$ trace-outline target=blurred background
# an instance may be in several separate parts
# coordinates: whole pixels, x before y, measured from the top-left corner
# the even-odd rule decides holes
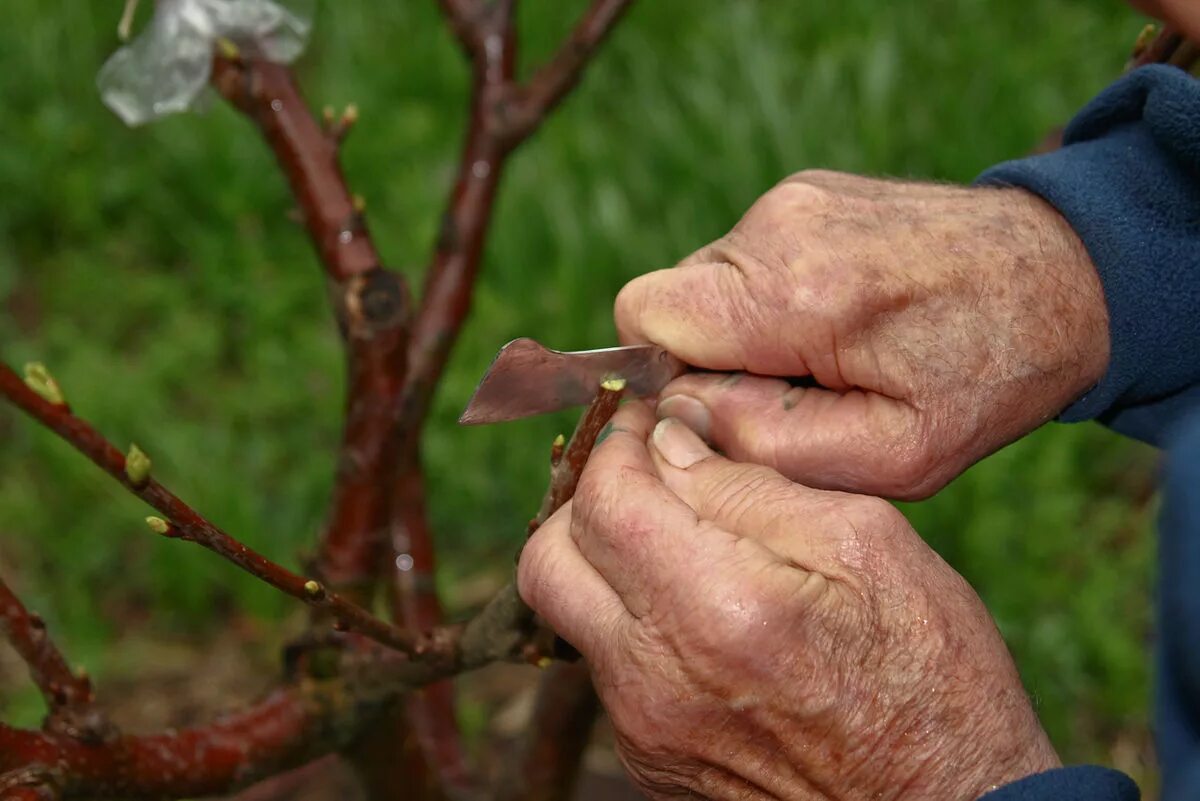
[[[612,344],[611,299],[630,276],[671,264],[725,231],[760,193],[791,172],[810,166],[958,183],[1028,149],[1118,74],[1143,21],[1117,0],[840,0],[836,3],[771,0],[641,1],[618,29],[569,101],[513,159],[504,181],[472,315],[443,382],[425,442],[430,499],[441,556],[440,585],[453,608],[468,607],[502,579],[544,488],[548,442],[573,424],[570,415],[464,430],[453,422],[497,347],[522,334],[568,350]],[[120,445],[134,440],[154,457],[156,475],[220,525],[278,560],[295,566],[315,541],[329,492],[342,403],[342,353],[305,231],[288,219],[292,200],[270,154],[248,122],[221,104],[137,130],[126,129],[100,104],[93,77],[113,48],[120,4],[109,0],[8,0],[0,39],[0,357],[13,366],[34,359],[48,363],[76,409]],[[1155,454],[1094,425],[1052,425],[980,464],[931,501],[904,506],[919,531],[977,588],[998,621],[1063,760],[1114,764],[1154,787],[1148,723]],[[276,646],[303,623],[295,605],[206,552],[148,534],[141,505],[58,440],[0,406],[0,571],[47,621],[69,656],[99,678],[101,695],[147,726],[223,705],[274,673]],[[350,184],[367,199],[367,218],[386,262],[420,282],[461,140],[467,69],[430,0],[392,3],[323,3],[299,74],[312,105],[358,103],[363,115],[342,153]],[[520,18],[525,66],[545,58],[585,2],[525,0]],[[34,723],[42,710],[11,654],[0,644],[0,713],[7,722]],[[467,696],[461,713],[470,732],[483,732],[491,708]]]

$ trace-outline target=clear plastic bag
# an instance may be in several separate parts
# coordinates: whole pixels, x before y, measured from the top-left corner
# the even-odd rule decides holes
[[[246,53],[280,63],[290,63],[302,53],[310,31],[314,0],[289,0],[287,5],[269,0],[158,0],[152,20],[133,41],[113,54],[98,73],[97,82],[104,103],[129,126],[135,126],[191,108],[207,87],[211,72],[213,52],[218,39],[229,39]]]

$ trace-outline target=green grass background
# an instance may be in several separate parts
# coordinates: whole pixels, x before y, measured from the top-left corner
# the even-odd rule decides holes
[[[440,392],[425,442],[431,501],[448,589],[457,577],[506,564],[544,485],[546,445],[571,419],[547,418],[482,429],[459,429],[453,420],[498,344],[528,334],[565,349],[611,343],[610,299],[630,276],[670,264],[726,230],[758,195],[792,170],[816,167],[965,182],[991,163],[1020,154],[1117,75],[1142,21],[1116,0],[842,0],[832,3],[773,0],[641,0],[568,103],[514,159],[504,182],[474,309]],[[223,106],[129,131],[101,106],[92,81],[115,42],[116,2],[9,0],[0,29],[0,355],[12,365],[36,358],[49,363],[75,407],[119,443],[136,441],[154,456],[156,473],[193,504],[255,547],[291,563],[313,543],[327,500],[341,404],[341,356],[317,265],[303,232],[286,218],[292,202],[269,154],[248,123]],[[1141,774],[1147,720],[1154,455],[1096,427],[1053,425],[979,465],[932,501],[905,507],[918,529],[978,588],[1003,629],[1048,729],[1067,760],[1115,763]],[[104,674],[105,648],[120,627],[204,634],[235,608],[270,621],[290,606],[207,553],[148,535],[141,521],[146,511],[70,450],[8,409],[0,409],[0,569],[46,617],[74,659]],[[429,0],[396,3],[324,3],[300,74],[313,104],[358,102],[363,118],[343,151],[350,182],[368,200],[368,217],[385,260],[420,281],[457,153],[466,94],[466,69]],[[526,66],[544,57],[584,3],[525,0],[520,15]],[[34,720],[37,704],[16,686],[0,686],[9,719]]]

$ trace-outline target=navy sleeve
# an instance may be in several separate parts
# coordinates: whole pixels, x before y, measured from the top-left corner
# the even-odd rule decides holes
[[[1009,784],[984,795],[979,801],[1139,801],[1140,793],[1133,781],[1124,774],[1111,769],[1097,766],[1072,766],[1033,775]]]
[[[978,180],[978,184],[1022,187],[1043,197],[1065,217],[1082,240],[1099,272],[1110,315],[1111,357],[1107,372],[1097,386],[1065,410],[1060,419],[1070,422],[1096,418],[1120,432],[1161,446],[1164,432],[1190,407],[1200,404],[1200,82],[1173,66],[1150,66],[1132,72],[1101,93],[1068,125],[1060,151],[1010,162],[989,169]]]
[[[1159,644],[1157,684],[1155,690],[1156,716],[1156,744],[1162,771],[1163,800],[1200,799],[1200,407],[1196,408],[1176,429],[1170,439],[1163,483],[1163,505],[1159,528]]]

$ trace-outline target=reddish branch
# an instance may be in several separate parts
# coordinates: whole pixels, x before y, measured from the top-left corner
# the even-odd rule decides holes
[[[410,294],[400,275],[382,268],[363,216],[363,205],[349,190],[339,165],[338,150],[343,133],[322,126],[309,110],[288,68],[260,60],[219,58],[214,63],[213,86],[257,125],[288,180],[330,284],[331,299],[347,349],[348,366],[346,419],[331,510],[321,544],[318,571],[326,581],[353,594],[360,603],[369,602],[369,586],[377,571],[388,505],[387,486],[381,477],[393,469],[386,447],[393,421],[393,412],[405,378]],[[354,117],[344,114],[340,126],[343,130]]]
[[[48,786],[65,797],[156,799],[230,792],[352,744],[380,714],[388,713],[403,693],[492,662],[517,658],[528,635],[517,626],[521,606],[510,586],[459,631],[452,643],[453,659],[418,661],[377,646],[338,651],[334,664],[277,689],[249,708],[201,727],[142,736],[116,735],[100,742],[63,732],[18,730],[0,724],[0,797],[17,787]]]
[[[135,484],[126,473],[126,457],[88,423],[74,415],[65,404],[56,404],[46,400],[27,386],[11,368],[0,363],[0,394],[53,431],[168,519],[169,527],[164,535],[195,542],[283,592],[329,613],[343,627],[410,655],[437,658],[447,654],[448,631],[429,635],[419,634],[390,624],[312,580],[292,572],[252,550],[208,521],[153,478]]]
[[[624,391],[625,383],[621,378],[602,385],[596,398],[581,417],[571,438],[560,452],[558,443],[552,446],[551,467],[551,477],[538,514],[529,524],[530,535],[573,496],[583,469],[598,438],[616,411]]]
[[[600,708],[587,667],[581,663],[551,665],[540,682],[534,712],[517,752],[508,760],[497,784],[496,801],[567,801],[575,784],[594,720]],[[597,397],[582,416],[570,440],[565,443],[557,439],[551,447],[551,480],[538,514],[528,525],[531,534],[572,497],[588,458],[618,407],[624,388],[624,381],[617,380],[603,384]],[[527,647],[534,659],[555,652],[554,635],[543,627],[535,633]],[[532,612],[522,604],[521,625],[538,628]]]
[[[432,536],[424,507],[419,435],[435,389],[469,310],[501,175],[509,153],[528,137],[579,79],[592,54],[632,0],[597,0],[558,52],[524,87],[515,80],[516,36],[513,19],[515,0],[438,0],[443,12],[472,63],[472,85],[468,131],[424,286],[409,345],[408,370],[402,395],[394,412],[397,422],[390,444],[399,461],[389,493],[394,500],[388,520],[393,557],[402,560],[407,570],[390,570],[394,619],[424,629],[440,621],[440,609],[433,583],[435,570]],[[413,700],[411,713],[427,749],[451,785],[463,786],[464,768],[449,687],[433,687]]]
[[[411,339],[409,380],[405,393],[404,412],[417,418],[406,422],[416,425],[424,416],[433,390],[468,311],[500,173],[509,153],[539,127],[540,123],[578,81],[591,56],[633,0],[596,0],[559,51],[524,85],[514,79],[516,39],[511,20],[512,1],[486,5],[468,0],[442,0],[442,6],[461,40],[488,45],[468,48],[473,55],[473,89],[469,131],[425,286]]]
[[[86,675],[76,675],[49,636],[44,623],[40,617],[28,611],[4,581],[0,577],[0,633],[5,637],[28,667],[31,679],[41,692],[51,713],[62,708],[85,707],[93,700],[92,686]]]
[[[508,121],[521,136],[526,136],[536,128],[549,110],[553,109],[575,86],[587,64],[609,33],[632,4],[632,0],[597,0],[580,20],[563,45],[546,65],[540,68],[520,91],[516,107]]]

